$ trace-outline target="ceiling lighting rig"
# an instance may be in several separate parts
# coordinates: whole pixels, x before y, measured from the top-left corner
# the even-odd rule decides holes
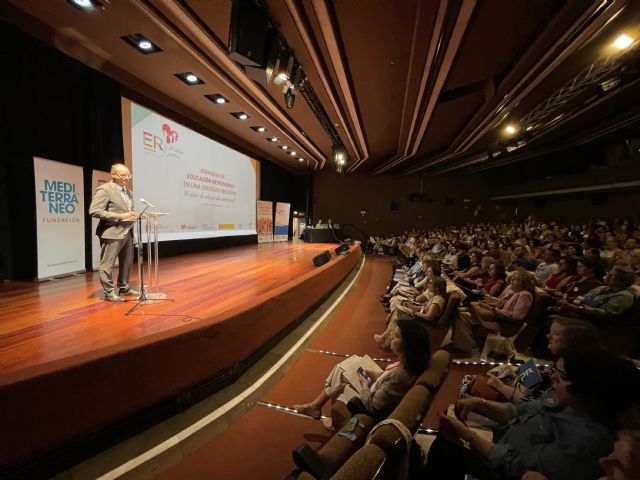
[[[267,89],[271,84],[282,86],[285,108],[294,109],[296,95],[300,92],[334,145],[342,145],[341,139],[305,75],[302,67],[297,60],[273,21],[263,0],[233,0],[229,33],[229,57],[241,65],[250,78]]]

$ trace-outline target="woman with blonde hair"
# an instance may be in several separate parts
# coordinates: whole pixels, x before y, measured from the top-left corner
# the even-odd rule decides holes
[[[453,333],[453,348],[458,352],[466,354],[478,353],[490,332],[501,333],[506,336],[515,334],[517,330],[516,324],[523,323],[530,311],[533,303],[535,288],[535,279],[525,270],[521,267],[510,276],[510,284],[497,299],[493,297],[488,297],[478,302],[472,302],[470,312],[460,311],[455,323]],[[508,320],[509,324],[505,324],[504,320]]]

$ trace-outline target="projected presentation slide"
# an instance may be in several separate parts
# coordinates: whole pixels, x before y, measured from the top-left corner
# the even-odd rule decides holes
[[[132,180],[136,211],[141,212],[145,205],[141,202],[140,197],[155,206],[150,212],[169,213],[158,218],[160,241],[256,234],[256,161],[242,154],[197,133],[175,122],[132,102],[128,102],[130,110],[130,132]]]

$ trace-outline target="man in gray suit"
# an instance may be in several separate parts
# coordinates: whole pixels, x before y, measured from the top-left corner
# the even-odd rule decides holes
[[[116,302],[125,301],[121,295],[138,295],[139,293],[129,287],[129,274],[133,259],[133,227],[138,215],[133,209],[133,199],[131,193],[127,187],[131,178],[129,169],[123,164],[114,164],[111,168],[112,181],[99,186],[94,193],[89,212],[91,216],[99,219],[96,235],[100,237],[101,251],[99,268],[100,280],[105,293],[105,300]],[[117,258],[119,262],[119,271],[116,290],[112,276],[112,272]]]

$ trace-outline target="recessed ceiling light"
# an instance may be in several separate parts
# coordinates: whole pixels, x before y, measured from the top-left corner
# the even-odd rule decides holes
[[[68,0],[68,2],[76,8],[85,9],[87,10],[96,7],[101,6],[101,3],[97,0]]]
[[[206,98],[213,102],[217,104],[224,104],[230,102],[227,98],[220,94],[209,94],[204,96],[206,97]]]
[[[613,45],[620,50],[625,49],[630,46],[633,42],[632,38],[626,35],[622,34],[613,42]]]
[[[184,73],[174,74],[174,75],[188,85],[192,86],[195,85],[200,85],[205,83],[205,82],[192,72],[182,72]]]
[[[276,137],[272,137],[265,139],[270,142],[277,142],[278,140],[278,138]]]
[[[267,129],[263,126],[252,126],[250,128],[257,132],[259,132],[261,133],[266,131]]]
[[[150,40],[140,33],[135,33],[137,34],[133,34],[121,37],[121,39],[141,53],[146,55],[154,53],[162,52],[162,49],[156,45]]]
[[[249,118],[249,116],[244,112],[232,112],[231,115],[240,120],[245,120]]]
[[[296,156],[297,154],[297,152],[295,151],[291,151],[288,153],[292,156]]]
[[[299,157],[298,160],[299,162],[303,162],[305,160],[301,157]]]
[[[280,146],[281,149],[286,150],[289,148],[287,145],[284,145]]]

